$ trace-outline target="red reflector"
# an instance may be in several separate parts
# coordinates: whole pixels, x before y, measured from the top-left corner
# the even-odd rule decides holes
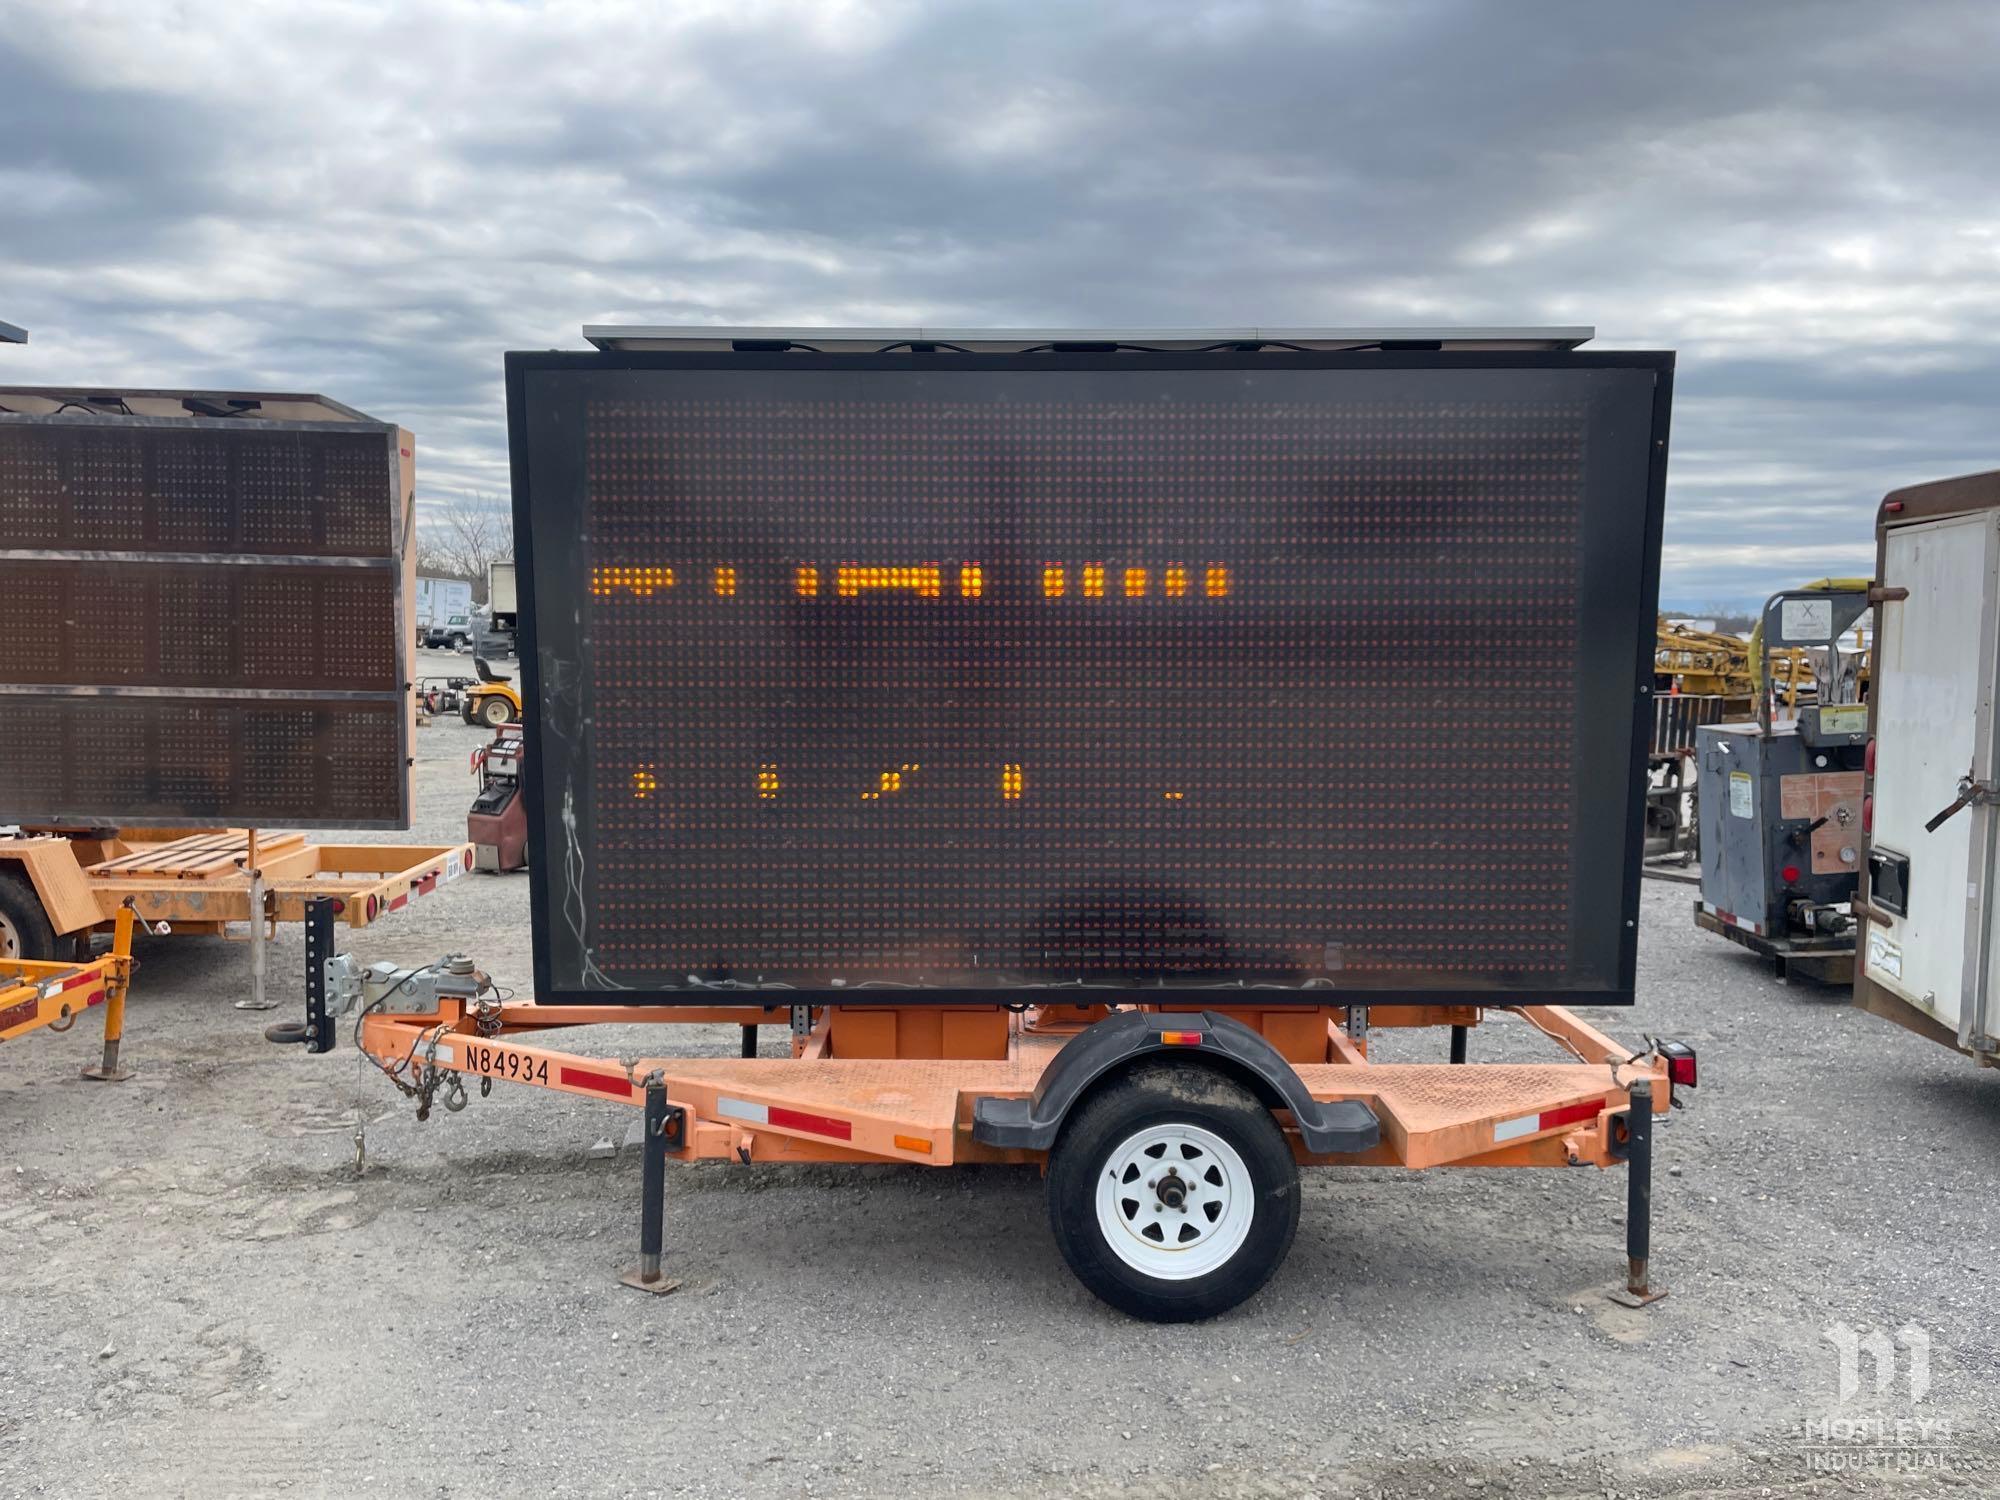
[[[1693,1089],[1698,1083],[1696,1050],[1684,1043],[1673,1041],[1661,1041],[1658,1045],[1659,1054],[1665,1062],[1668,1079],[1671,1085]]]
[[[1592,1100],[1540,1113],[1539,1130],[1549,1130],[1565,1125],[1595,1118],[1605,1108],[1603,1100]]]
[[[632,1086],[629,1079],[598,1074],[584,1069],[564,1066],[559,1069],[559,1080],[562,1085],[587,1089],[622,1099],[629,1099],[632,1091]]]
[[[373,921],[379,913],[379,898],[371,894],[366,900],[365,911],[367,920]]]
[[[1197,1046],[1202,1044],[1203,1033],[1196,1031],[1164,1031],[1159,1034],[1162,1044],[1170,1046]]]
[[[1900,514],[1904,509],[1904,502],[1898,501],[1889,501],[1884,503],[1883,510],[1889,514]]]
[[[1876,768],[1876,740],[1871,737],[1866,745],[1864,753],[1864,771],[1868,776],[1874,777]]]
[[[1789,864],[1781,868],[1781,875],[1783,880],[1788,883],[1796,882],[1800,877],[1800,870],[1798,866]]]
[[[851,1140],[853,1126],[847,1121],[771,1105],[768,1111],[768,1123],[775,1126],[818,1134],[841,1140]]]

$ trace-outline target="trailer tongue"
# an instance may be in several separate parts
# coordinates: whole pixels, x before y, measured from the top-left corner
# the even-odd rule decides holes
[[[1587,331],[974,335],[932,331],[589,330],[599,353],[508,356],[525,717],[524,787],[537,1003],[513,1003],[467,958],[409,971],[336,959],[314,981],[307,1028],[320,1051],[352,1010],[361,1047],[425,1114],[499,1078],[646,1109],[641,1286],[660,1290],[665,1159],[1044,1163],[1055,1240],[1083,1283],[1128,1313],[1167,1321],[1214,1315],[1255,1292],[1280,1266],[1299,1223],[1298,1165],[1629,1166],[1627,1296],[1648,1301],[1651,1122],[1694,1077],[1693,1053],[1665,1042],[1628,1050],[1563,1007],[1632,1003],[1671,355],[1578,352]],[[541,1044],[571,1026],[634,1022],[740,1026],[741,1057],[594,1058]],[[1508,1014],[1547,1037],[1560,1061],[1469,1064],[1472,1028]],[[1437,1062],[1372,1062],[1375,1031],[1447,1026]],[[757,1056],[761,1027],[783,1028],[789,1056]]]

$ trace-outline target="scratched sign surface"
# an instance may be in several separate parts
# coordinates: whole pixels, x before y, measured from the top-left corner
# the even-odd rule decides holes
[[[1339,1004],[1337,995],[1631,998],[1626,876],[1637,856],[1632,736],[1651,628],[1659,520],[1649,501],[1657,371],[1568,361],[1527,367],[1124,364],[1024,369],[1000,359],[682,359],[555,355],[511,364],[518,523],[530,539],[524,611],[533,640],[537,989],[547,998],[714,1000],[744,987],[902,1001],[1036,990],[1264,986],[1258,1000]]]

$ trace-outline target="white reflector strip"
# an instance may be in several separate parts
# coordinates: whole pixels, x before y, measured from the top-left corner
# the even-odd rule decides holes
[[[1498,1123],[1494,1127],[1494,1138],[1497,1143],[1537,1132],[1540,1125],[1540,1113]]]
[[[769,1113],[768,1106],[730,1098],[718,1096],[717,1111],[720,1116],[761,1124],[769,1124]]]

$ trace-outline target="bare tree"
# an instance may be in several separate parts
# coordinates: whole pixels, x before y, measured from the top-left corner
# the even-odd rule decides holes
[[[418,571],[433,575],[471,579],[475,603],[485,603],[488,565],[513,558],[513,530],[511,510],[484,493],[475,492],[425,504],[420,511],[417,556]]]

